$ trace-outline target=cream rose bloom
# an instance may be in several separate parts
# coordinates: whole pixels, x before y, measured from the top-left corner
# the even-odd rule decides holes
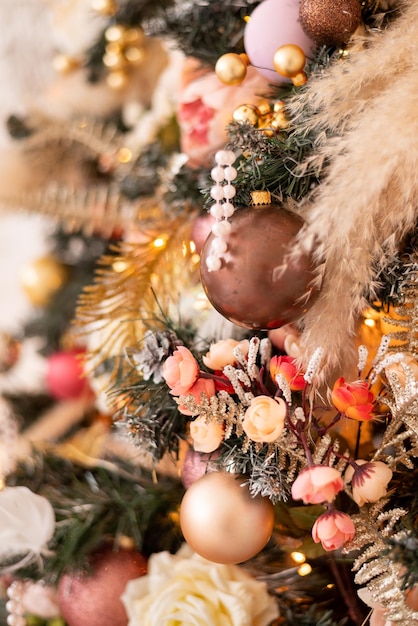
[[[224,430],[222,424],[217,423],[214,419],[209,421],[203,416],[196,419],[190,423],[190,435],[193,441],[193,447],[195,451],[206,453],[210,453],[217,449],[223,440],[224,436]]]
[[[268,593],[265,583],[257,581],[237,565],[223,565],[210,562],[193,552],[188,546],[184,545],[177,554],[173,555],[166,551],[151,555],[148,564],[148,574],[140,578],[129,581],[121,598],[129,618],[129,626],[211,626],[267,626],[279,614],[276,602]]]
[[[259,442],[272,442],[278,439],[283,430],[286,413],[286,404],[284,400],[280,398],[276,400],[268,396],[261,395],[253,398],[250,405],[246,411],[242,425],[245,433],[252,441]]]
[[[204,365],[213,370],[221,370],[228,365],[234,365],[237,361],[233,351],[237,346],[245,357],[247,356],[249,348],[249,340],[238,341],[230,338],[228,339],[224,339],[210,345],[209,351],[207,353],[203,358]]]

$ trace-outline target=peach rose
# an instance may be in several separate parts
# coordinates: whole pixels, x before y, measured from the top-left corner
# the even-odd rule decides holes
[[[162,375],[171,390],[170,393],[176,396],[185,395],[196,381],[199,375],[199,367],[198,363],[188,348],[184,346],[179,346],[174,352],[172,356],[168,357],[164,363],[162,369]]]
[[[286,379],[289,384],[291,390],[295,391],[304,389],[306,382],[304,378],[303,373],[297,365],[295,359],[289,356],[273,356],[270,362],[270,374],[273,380],[276,381],[276,376],[281,375]]]
[[[351,482],[353,499],[360,507],[367,502],[376,502],[386,495],[387,491],[387,486],[392,478],[392,470],[384,463],[379,461],[369,462],[360,459],[355,461],[355,468],[350,465],[345,472],[345,478],[347,482]]]
[[[214,72],[196,73],[196,67],[190,59],[185,65],[184,86],[179,99],[178,119],[180,128],[181,142],[181,149],[189,158],[189,163],[194,167],[210,163],[213,156],[218,149],[223,149],[228,140],[226,129],[227,125],[231,122],[234,110],[242,104],[257,104],[263,97],[272,91],[267,79],[259,74],[253,67],[249,66],[245,80],[240,85],[230,86],[226,85],[219,80]]]
[[[246,411],[243,422],[243,429],[250,440],[257,442],[272,442],[277,440],[280,436],[283,430],[287,409],[284,399],[274,399],[268,396],[261,395],[252,399],[250,405]]]
[[[201,405],[202,394],[209,398],[215,395],[216,391],[215,384],[213,380],[204,378],[199,378],[187,391],[183,396],[192,395],[197,405]],[[197,413],[190,410],[183,404],[178,406],[178,409],[182,414],[190,416],[194,415]]]
[[[340,473],[334,468],[326,466],[317,465],[308,468],[302,471],[293,483],[291,491],[293,500],[301,499],[306,504],[316,504],[326,502],[332,502],[336,496],[343,488],[344,484]]]
[[[322,546],[326,551],[330,551],[338,549],[345,543],[353,538],[355,533],[355,527],[353,522],[348,515],[339,511],[332,510],[323,514],[316,520],[312,529],[312,536],[315,543],[321,542]]]
[[[279,328],[268,331],[268,336],[273,346],[280,350],[285,352],[289,357],[297,358],[301,356],[300,340],[301,334],[293,325],[289,324]]]
[[[217,370],[221,370],[228,365],[232,365],[236,364],[237,360],[233,352],[237,345],[245,357],[247,356],[249,348],[249,341],[247,340],[238,341],[233,339],[224,339],[210,345],[209,351],[203,357],[203,361],[206,367],[215,371]]]
[[[374,415],[373,413],[375,396],[370,390],[367,381],[357,381],[353,383],[347,383],[343,377],[340,377],[334,384],[331,397],[334,405],[341,413],[350,418],[360,421],[367,421],[373,419]]]
[[[205,417],[201,416],[190,423],[190,435],[193,441],[193,447],[195,451],[206,453],[210,453],[217,449],[223,440],[224,436],[224,432],[223,425],[218,423],[212,419],[209,423]]]
[[[399,353],[399,355],[403,357],[401,361],[388,365],[385,369],[386,374],[391,372],[396,374],[400,384],[404,387],[406,383],[406,372],[402,364],[406,365],[408,369],[410,369],[415,379],[418,380],[418,364],[416,360],[411,353]]]

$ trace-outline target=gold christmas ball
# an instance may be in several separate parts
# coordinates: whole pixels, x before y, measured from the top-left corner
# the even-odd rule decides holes
[[[255,105],[243,104],[236,108],[233,113],[233,120],[239,122],[247,122],[256,127],[258,124],[260,115],[258,110]]]
[[[46,306],[57,291],[61,289],[65,283],[68,277],[68,268],[54,257],[51,255],[47,255],[36,260],[24,266],[21,271],[21,285],[24,292],[32,304],[36,306]]]
[[[210,561],[225,564],[234,564],[243,562],[255,556],[268,542],[272,534],[274,523],[274,509],[270,500],[261,496],[252,497],[245,483],[245,476],[222,472],[213,472],[206,474],[194,482],[185,493],[180,507],[180,525],[186,542],[199,554]]]
[[[279,74],[288,78],[293,78],[302,72],[306,63],[306,57],[304,52],[297,44],[286,44],[279,47],[276,51],[273,58],[273,64],[275,69]]]
[[[245,78],[247,73],[247,64],[245,56],[243,56],[233,53],[226,53],[219,58],[215,66],[215,72],[219,80],[225,84],[231,86],[241,84]]]
[[[339,46],[347,43],[361,22],[361,3],[357,0],[300,0],[299,16],[301,25],[306,35],[320,45],[332,46]]]

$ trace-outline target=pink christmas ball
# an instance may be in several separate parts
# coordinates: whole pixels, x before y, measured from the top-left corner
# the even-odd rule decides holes
[[[128,581],[144,576],[147,571],[147,562],[144,556],[135,550],[123,549],[114,551],[110,546],[94,553],[90,559],[90,571],[86,573],[80,572],[65,573],[61,578],[58,587],[58,599],[61,613],[66,622],[67,626],[127,626],[129,621],[121,597]]]
[[[212,226],[216,220],[208,213],[197,216],[195,219],[192,226],[191,238],[194,243],[196,247],[196,252],[200,254],[207,238],[211,232]]]
[[[187,489],[197,480],[207,473],[213,471],[210,466],[210,462],[218,458],[220,454],[218,450],[210,453],[202,453],[191,449],[186,452],[181,471],[181,479],[184,486]]]
[[[88,381],[84,374],[82,358],[84,351],[80,349],[75,349],[68,351],[60,351],[53,354],[47,359],[46,384],[49,393],[55,398],[59,400],[74,399],[79,397],[90,389]]]
[[[311,57],[314,50],[315,44],[305,33],[301,25],[299,17],[299,0],[265,0],[253,10],[245,29],[244,36],[245,50],[253,66],[273,84],[281,84],[290,81],[275,71],[273,63],[274,54],[279,47],[286,44],[295,44],[303,50],[307,58]]]

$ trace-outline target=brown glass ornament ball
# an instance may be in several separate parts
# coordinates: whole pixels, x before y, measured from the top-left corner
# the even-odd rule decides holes
[[[301,25],[306,35],[315,41],[318,45],[335,46],[339,46],[347,43],[354,32],[360,24],[361,20],[361,5],[359,0],[300,0],[299,16]]]
[[[200,261],[200,272],[202,285],[210,302],[219,313],[235,324],[255,330],[267,330],[280,327],[302,317],[314,300],[317,294],[310,284],[314,275],[313,263],[310,256],[303,254],[288,259],[288,253],[292,251],[292,244],[304,222],[300,217],[276,205],[246,207],[236,211],[231,219],[231,231],[226,238],[228,248],[222,259],[222,265],[219,270],[209,271],[206,264],[206,258],[211,254],[214,237],[212,233],[205,242]]]
[[[57,291],[61,289],[65,283],[68,277],[68,268],[52,255],[47,255],[31,262],[24,266],[21,271],[21,285],[25,294],[33,305],[38,306],[46,306]]]
[[[207,473],[191,485],[184,495],[180,510],[180,525],[186,542],[199,554],[210,561],[225,564],[234,564],[243,562],[257,555],[270,539],[274,524],[274,509],[270,500],[261,496],[252,497],[247,487],[243,476],[221,472]]]
[[[115,551],[109,546],[92,554],[90,562],[91,570],[87,573],[64,574],[60,580],[58,588],[58,600],[61,614],[68,626],[127,626],[128,618],[123,604],[120,598],[128,581],[145,575],[147,570],[147,562],[141,553],[130,549],[120,549]]]

